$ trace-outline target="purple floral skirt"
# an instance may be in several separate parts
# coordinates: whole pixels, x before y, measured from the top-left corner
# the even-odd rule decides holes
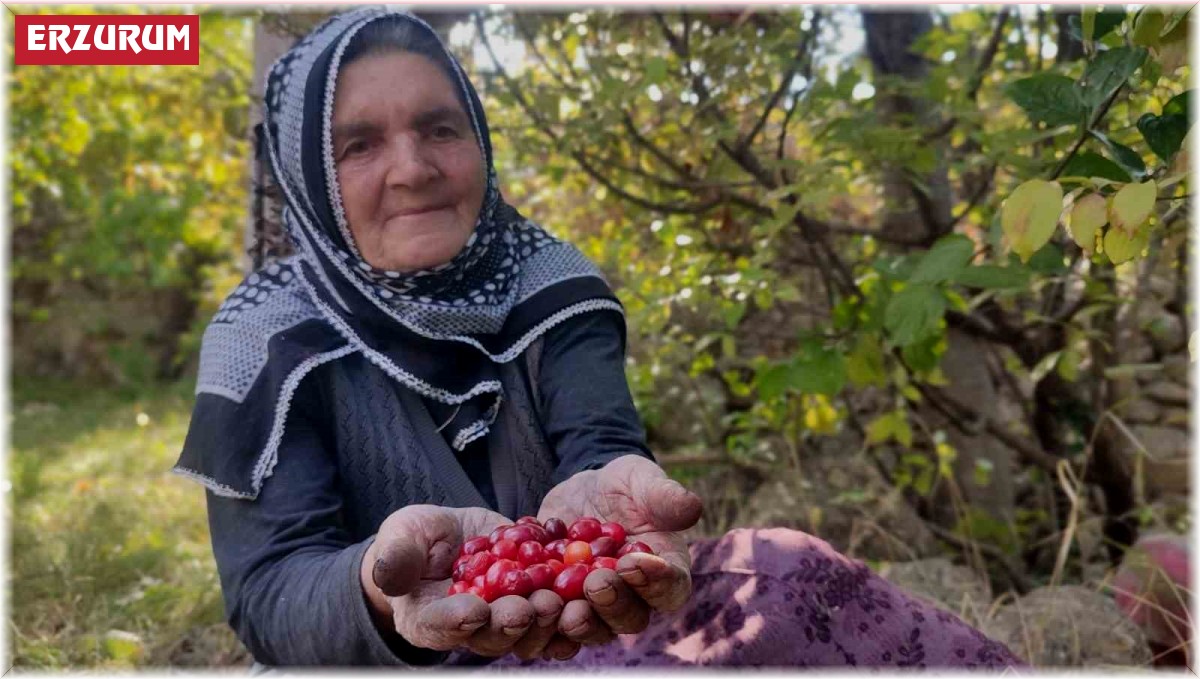
[[[573,659],[563,662],[500,660],[490,666],[555,669],[648,666],[829,667],[992,668],[1025,667],[1004,645],[990,639],[952,614],[914,598],[877,576],[864,564],[845,557],[823,541],[801,532],[785,529],[737,529],[719,539],[698,541],[690,547],[693,564],[693,595],[683,610],[670,614],[654,614],[648,628],[637,635],[622,635],[608,645],[584,647]]]

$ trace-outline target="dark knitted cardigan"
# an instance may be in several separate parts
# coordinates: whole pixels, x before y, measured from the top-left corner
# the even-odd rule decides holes
[[[505,396],[497,420],[487,435],[457,456],[440,433],[423,398],[401,386],[356,352],[319,366],[303,379],[293,398],[276,464],[255,501],[208,494],[210,528],[230,624],[258,662],[269,665],[342,665],[469,664],[487,662],[472,655],[435,653],[410,646],[396,635],[381,635],[373,624],[359,584],[359,565],[378,527],[391,512],[410,504],[433,504],[451,507],[488,506],[511,518],[536,514],[542,498],[557,482],[625,454],[649,454],[623,373],[624,343],[622,323],[614,314],[587,314],[569,320],[550,331],[517,359],[500,367]]]

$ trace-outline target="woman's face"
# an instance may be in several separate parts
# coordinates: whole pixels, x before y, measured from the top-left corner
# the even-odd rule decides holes
[[[459,253],[474,230],[483,199],[486,182],[483,159],[469,117],[456,96],[454,87],[438,65],[422,56],[404,51],[369,55],[343,68],[339,74],[333,110],[332,143],[340,190],[349,228],[364,259],[378,269],[407,272],[435,267],[450,260]]]

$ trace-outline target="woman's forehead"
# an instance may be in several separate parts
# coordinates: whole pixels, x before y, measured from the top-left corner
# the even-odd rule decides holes
[[[334,118],[386,110],[393,113],[397,107],[414,116],[452,113],[467,117],[462,101],[464,97],[457,86],[438,65],[428,58],[417,53],[396,51],[368,55],[342,67],[339,72],[335,92]]]

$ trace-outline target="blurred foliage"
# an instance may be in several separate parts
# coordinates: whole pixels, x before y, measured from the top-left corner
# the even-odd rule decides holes
[[[880,173],[896,162],[915,176],[929,171],[938,160],[920,128],[890,125],[855,88],[873,79],[863,56],[840,54],[838,31],[857,21],[852,8],[800,8],[776,11],[670,13],[665,16],[594,10],[555,14],[508,13],[487,19],[489,31],[526,46],[526,68],[502,73],[484,49],[475,48],[476,67],[482,71],[513,202],[583,246],[617,281],[646,357],[630,365],[635,385],[665,375],[751,367],[753,372],[722,372],[733,390],[751,383],[764,404],[884,382],[904,391],[899,369],[918,379],[937,381],[937,361],[949,311],[964,312],[991,298],[1013,307],[1038,300],[1052,283],[1085,279],[1117,258],[1111,247],[1072,248],[1066,209],[1095,195],[1107,202],[1094,232],[1163,237],[1162,218],[1186,197],[1187,67],[1174,69],[1142,47],[1126,46],[1140,14],[1108,11],[1085,60],[1043,65],[1024,34],[1034,30],[1030,15],[1011,18],[996,60],[980,75],[974,70],[997,11],[973,9],[946,15],[916,46],[933,66],[916,93],[952,122],[949,174],[957,182],[980,168],[994,166],[996,190],[974,205],[959,195],[954,233],[928,246],[893,249],[870,234],[884,209]],[[805,309],[822,304],[827,322],[804,330],[785,354],[769,360],[738,348],[735,333],[750,312],[803,300]],[[804,219],[826,222],[839,257],[853,267],[854,287],[801,289],[790,250]],[[1185,38],[1178,12],[1149,7],[1144,13],[1162,15],[1164,35],[1146,39],[1161,51]],[[975,76],[981,81],[977,97],[967,97],[963,87]],[[862,234],[841,236],[838,226],[855,226]],[[764,172],[737,157],[745,149]],[[1119,262],[1143,255],[1144,241]]]
[[[111,345],[100,353],[115,364],[110,373],[144,379],[161,376],[156,365],[137,368],[138,358],[157,353],[147,343],[177,343],[160,332],[131,337],[124,331],[128,318],[107,313],[106,302],[134,298],[153,308],[157,299],[184,306],[184,320],[165,330],[171,336],[190,329],[198,305],[220,301],[236,269],[247,207],[249,86],[252,22],[246,17],[202,14],[199,67],[89,67],[13,66],[8,85],[10,140],[12,251],[9,273],[14,293],[12,314],[17,342],[39,326],[83,325],[87,341]],[[52,11],[92,13],[92,8],[76,6]],[[18,370],[37,372],[39,366],[18,362]],[[90,302],[81,316],[78,301]]]
[[[934,404],[944,407],[955,378],[941,367],[953,327],[997,345],[1028,419],[995,424],[1017,441],[1018,479],[1053,495],[1057,460],[1087,469],[1101,416],[1112,407],[1110,369],[1125,363],[1119,321],[1146,299],[1146,268],[1186,250],[1189,118],[1186,8],[1065,10],[1061,25],[1047,8],[932,8],[932,27],[912,43],[926,67],[919,79],[880,75],[868,55],[845,50],[863,24],[858,8],[696,9],[638,13],[585,9],[564,13],[494,10],[457,35],[480,77],[510,200],[534,219],[580,245],[609,274],[626,307],[631,332],[630,383],[655,445],[670,452],[712,451],[732,465],[803,467],[804,448],[847,428],[860,431],[893,486],[907,489],[917,505],[954,480],[955,460],[966,454],[967,478],[985,487],[994,475],[993,462],[949,445],[942,426],[927,423]],[[1009,551],[1028,547],[1030,562],[1061,533],[1060,514],[997,528],[995,516],[966,507],[955,532]],[[898,176],[913,190],[918,208],[943,198],[952,209],[948,224],[925,217],[906,233],[887,232],[887,219],[914,206],[897,204],[887,184]],[[1132,520],[1118,500],[1133,482],[1119,473],[1089,471],[1089,481],[1108,495],[1110,519]],[[996,404],[972,402],[949,418],[958,428],[997,417]],[[870,393],[873,411],[859,421],[853,403]],[[946,186],[924,183],[941,172]]]

